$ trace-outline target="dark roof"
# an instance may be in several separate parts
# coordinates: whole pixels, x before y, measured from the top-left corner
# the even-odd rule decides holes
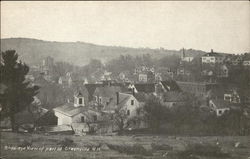
[[[76,97],[82,97],[83,96],[81,92],[79,91],[76,95]]]
[[[85,84],[85,86],[88,92],[89,96],[89,100],[92,100],[93,99],[93,95],[97,87],[103,86],[103,84]]]
[[[140,93],[137,93],[133,96],[140,102],[145,102],[147,99],[149,95],[146,94],[142,92],[138,92]]]
[[[115,95],[117,91],[118,92],[121,92],[121,88],[118,86],[104,86],[102,87],[97,87],[94,93],[94,95],[98,95],[102,97],[111,97]]]
[[[164,87],[166,90],[171,91],[180,91],[180,89],[176,82],[172,80],[168,80],[164,81],[161,81],[161,83]]]
[[[209,52],[211,53],[207,53],[204,55],[202,56],[223,56],[221,54],[213,52]]]
[[[215,105],[217,109],[225,108],[229,108],[230,106],[230,102],[225,101],[222,99],[212,99],[212,101]]]
[[[153,83],[149,83],[151,84],[134,84],[135,87],[138,92],[151,93],[155,92],[155,84]]]

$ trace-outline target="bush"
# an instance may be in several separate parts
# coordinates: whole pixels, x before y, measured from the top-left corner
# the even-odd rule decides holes
[[[65,150],[65,147],[71,147],[76,145],[72,139],[66,138],[65,139],[57,143],[59,144],[56,144],[62,146],[62,149]]]
[[[22,140],[21,139],[21,143],[17,146],[22,147],[27,147],[32,145],[32,141]]]
[[[126,145],[116,145],[108,144],[107,146],[112,150],[118,151],[118,152],[122,153],[131,154],[129,155],[136,154],[148,156],[152,156],[152,152],[151,151],[147,151],[143,146],[136,144],[132,146]]]

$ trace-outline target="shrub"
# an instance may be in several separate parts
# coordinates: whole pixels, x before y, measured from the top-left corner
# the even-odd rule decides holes
[[[22,147],[27,147],[32,145],[32,141],[22,140],[21,139],[21,143],[17,146]]]
[[[62,146],[62,148],[64,151],[66,146],[67,147],[75,146],[75,144],[73,140],[68,138],[65,138],[65,139],[57,143],[59,144],[56,144]]]

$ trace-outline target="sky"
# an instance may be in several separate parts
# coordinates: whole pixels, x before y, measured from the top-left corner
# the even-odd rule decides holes
[[[178,50],[182,48],[191,48],[205,51],[209,51],[212,49],[217,52],[238,53],[250,52],[250,2],[246,1],[201,1],[124,1],[117,2],[113,1],[77,1],[73,2],[67,1],[25,1],[1,1],[1,38],[20,37],[40,39],[49,41],[74,42],[79,41],[111,46],[143,47],[173,49]]]

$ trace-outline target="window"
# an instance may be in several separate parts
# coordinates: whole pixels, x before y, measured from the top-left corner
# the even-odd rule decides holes
[[[81,122],[84,122],[85,119],[83,115],[81,118]]]
[[[219,109],[218,114],[222,114],[222,110],[220,110]]]
[[[127,110],[127,114],[129,117],[130,113],[130,110]]]
[[[134,100],[131,100],[131,105],[134,105]]]
[[[99,98],[99,102],[101,103],[102,102],[102,98],[100,96]]]
[[[79,104],[82,104],[82,98],[79,98]]]
[[[97,115],[94,115],[93,118],[94,121],[97,121]]]

